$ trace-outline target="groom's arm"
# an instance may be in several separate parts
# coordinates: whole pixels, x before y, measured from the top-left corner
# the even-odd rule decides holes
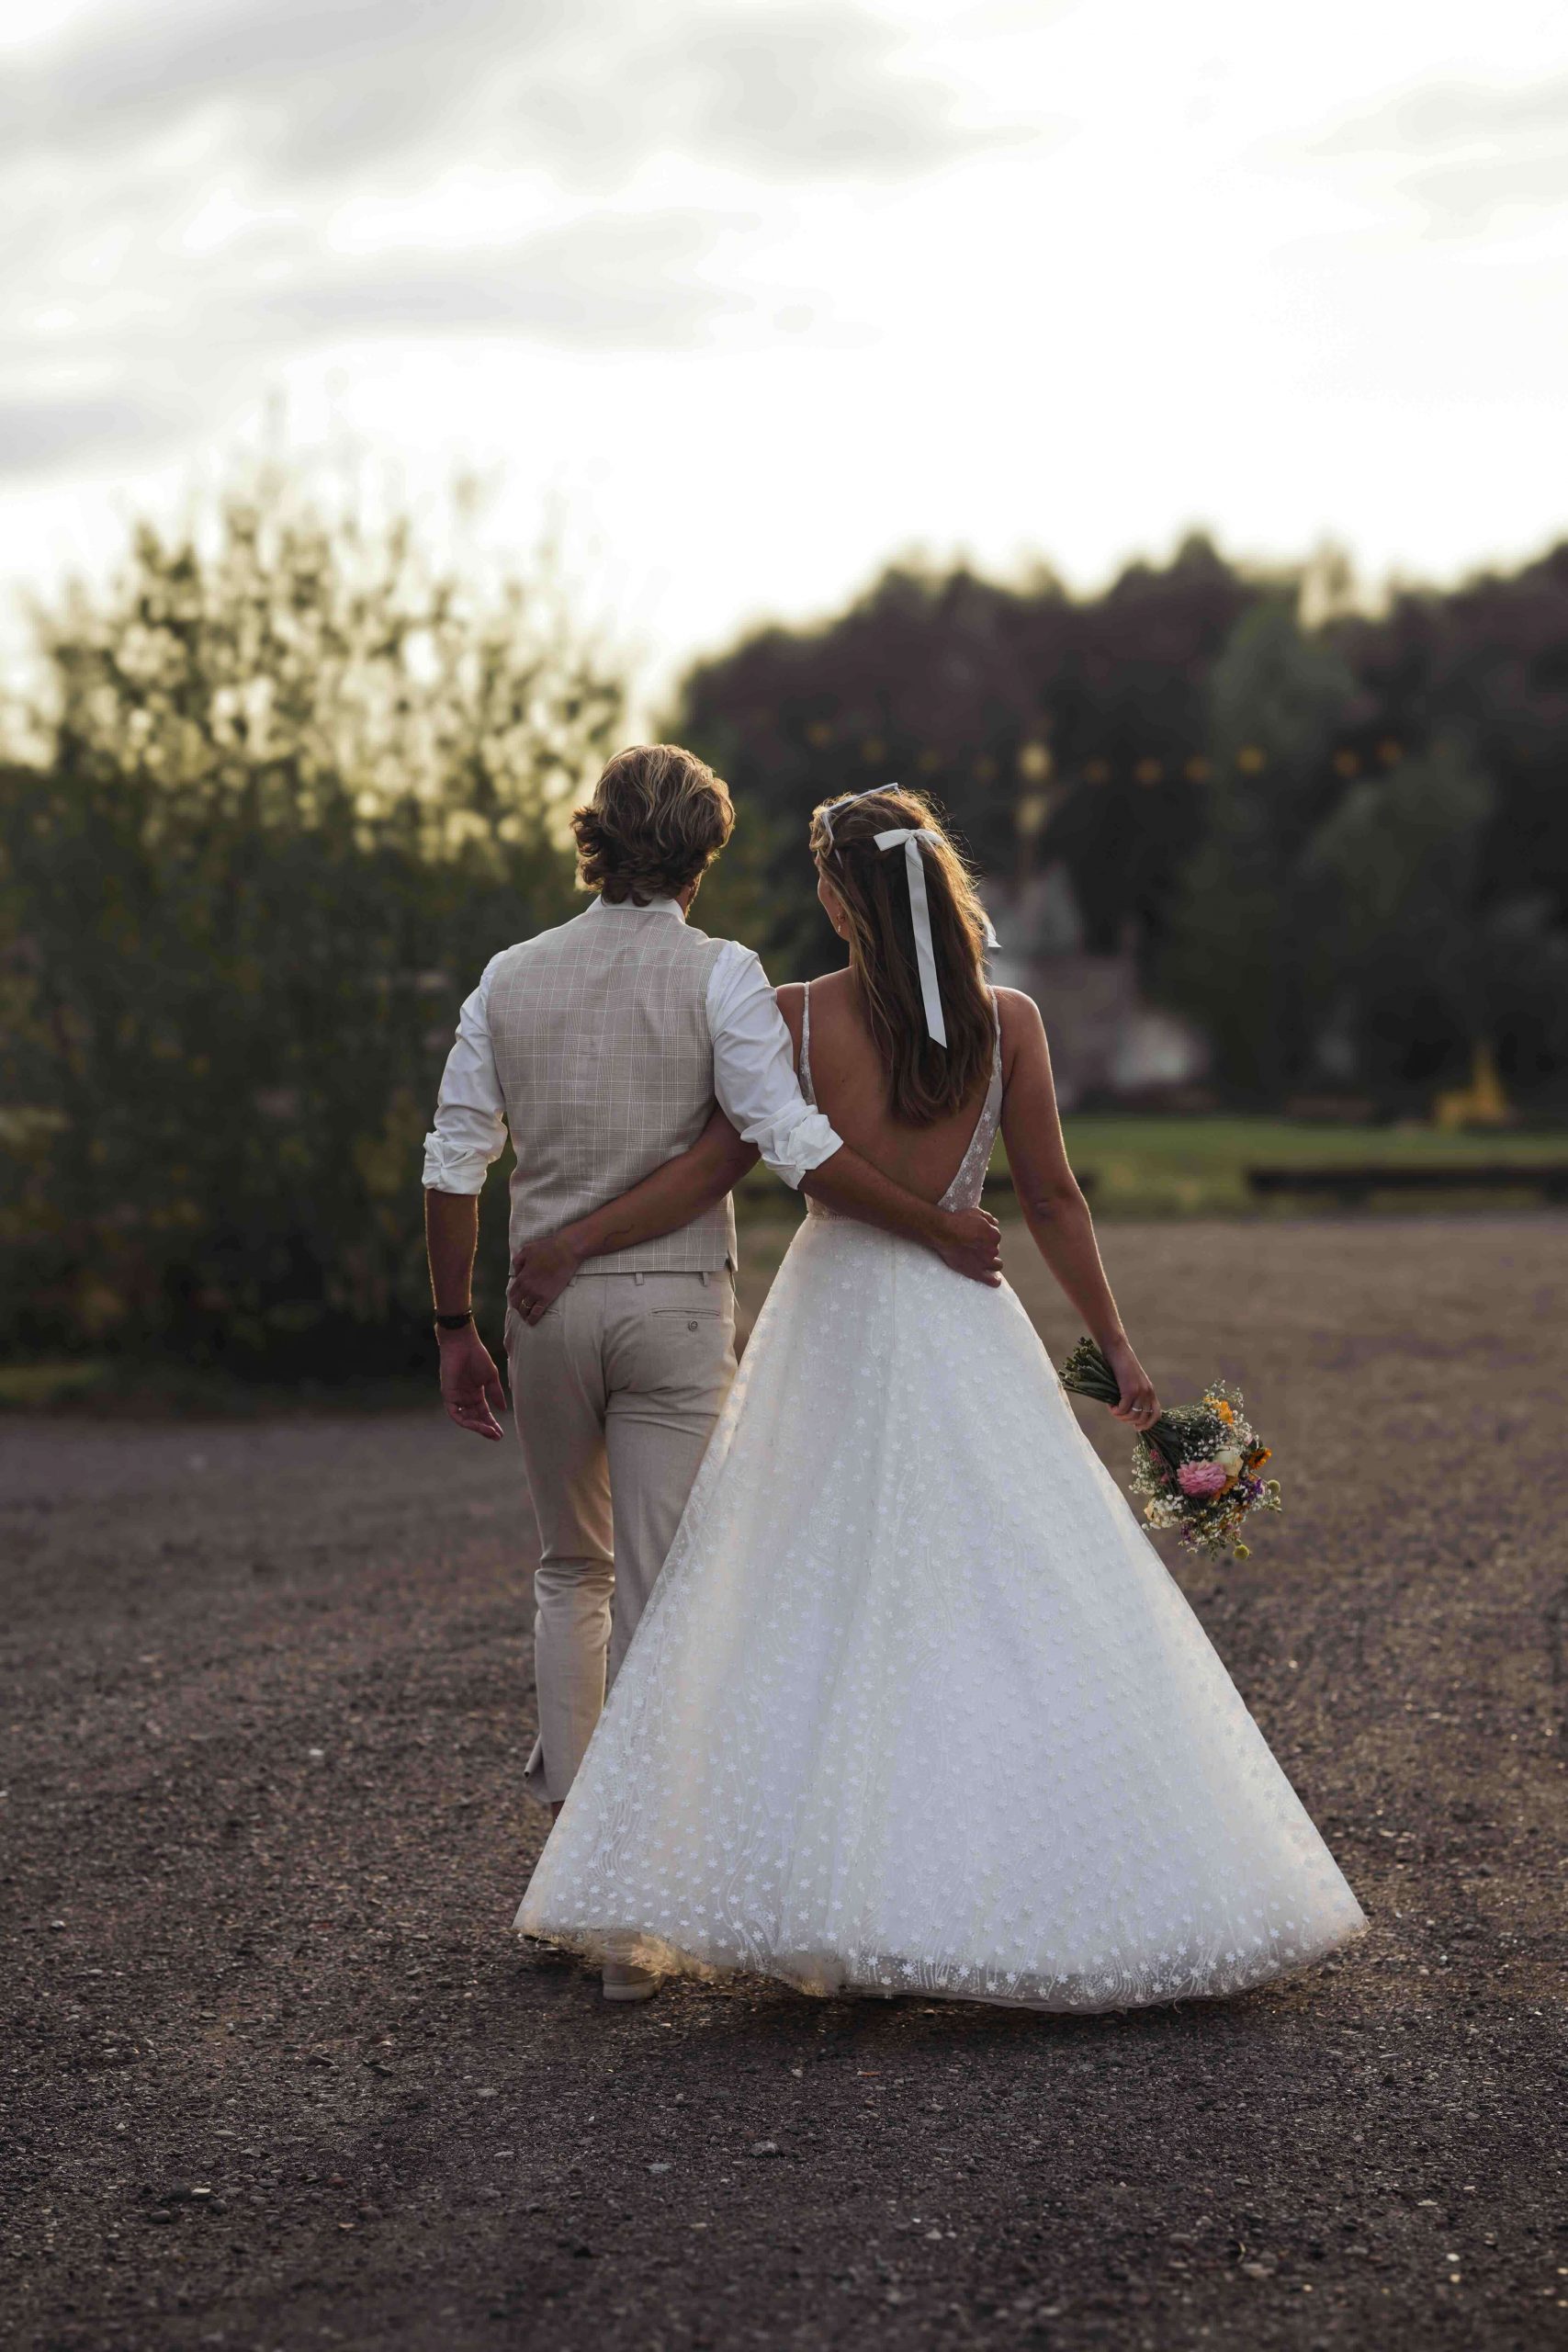
[[[479,1228],[479,1199],[489,1167],[505,1146],[504,1103],[488,1028],[488,991],[498,957],[487,966],[479,985],[462,1005],[456,1038],[444,1069],[433,1130],[425,1136],[423,1173],[426,1241],[434,1308],[437,1317],[470,1314],[472,1272]],[[505,1399],[499,1372],[471,1320],[455,1330],[437,1328],[441,1392],[448,1415],[458,1426],[495,1442],[501,1439]]]
[[[954,1212],[943,1210],[897,1183],[845,1145],[802,1179],[801,1190],[834,1210],[918,1242],[940,1255],[954,1270],[992,1287],[999,1286],[999,1225],[983,1210]]]
[[[437,1317],[468,1315],[470,1319],[458,1329],[437,1329],[441,1392],[448,1415],[458,1426],[494,1442],[502,1439],[505,1397],[500,1373],[471,1320],[471,1281],[479,1226],[478,1194],[451,1194],[428,1187],[425,1192],[425,1232],[434,1304]]]
[[[758,1148],[740,1139],[724,1111],[716,1108],[697,1144],[664,1164],[626,1193],[546,1238],[526,1244],[514,1255],[508,1297],[514,1309],[530,1324],[536,1323],[586,1261],[661,1237],[688,1224],[726,1195],[758,1160]],[[897,1184],[848,1148],[842,1147],[804,1177],[800,1189],[839,1211],[924,1243],[957,1271],[991,1286],[998,1283],[996,1221],[983,1212],[946,1213]]]
[[[787,1021],[777,996],[769,990],[773,1029],[782,1037],[783,1072],[774,1069],[775,1084],[786,1080],[801,1115],[820,1134],[797,1140],[794,1148],[806,1165],[794,1170],[780,1166],[778,1172],[831,1209],[915,1241],[939,1254],[953,1270],[991,1287],[999,1285],[999,1225],[984,1210],[949,1212],[907,1190],[843,1143],[819,1112],[806,1103],[795,1070],[803,990],[795,987],[779,993],[792,1002]],[[767,1035],[760,1005],[753,1010],[753,1029]]]
[[[714,1049],[715,1090],[720,1106],[743,1142],[754,1146],[781,1180],[840,1212],[916,1241],[940,1254],[953,1270],[993,1287],[999,1282],[998,1225],[983,1211],[945,1212],[888,1178],[844,1144],[822,1113],[806,1101],[796,1073],[794,1044],[772,987],[756,954],[733,942],[725,944],[710,982],[705,1004]]]
[[[786,1183],[838,1210],[930,1247],[955,1271],[992,1287],[999,1283],[998,1223],[982,1211],[946,1213],[892,1181],[847,1147],[824,1116],[806,1102],[795,1075],[793,1046],[772,988],[755,955],[728,943],[710,984],[706,1003],[715,1055],[715,1085],[719,1105],[697,1144],[670,1160],[625,1194],[549,1238],[528,1244],[514,1256],[508,1300],[525,1320],[536,1323],[587,1259],[660,1237],[687,1224],[724,1196],[761,1155]]]

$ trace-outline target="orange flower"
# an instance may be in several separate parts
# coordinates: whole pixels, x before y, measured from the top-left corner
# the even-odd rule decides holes
[[[1226,1400],[1207,1396],[1204,1400],[1226,1424],[1232,1422],[1235,1419],[1233,1408]]]
[[[1249,1472],[1255,1473],[1267,1464],[1272,1457],[1271,1449],[1259,1445],[1249,1453],[1247,1460],[1247,1466]]]

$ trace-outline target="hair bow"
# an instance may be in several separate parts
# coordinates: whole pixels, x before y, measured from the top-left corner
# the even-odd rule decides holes
[[[938,981],[923,856],[919,844],[923,841],[940,838],[928,827],[900,827],[877,832],[874,837],[876,847],[885,852],[903,846],[919,976],[929,1035],[934,1043],[945,1050],[947,1041]]]
[[[928,1032],[932,1042],[945,1050],[947,1040],[939,985],[921,842],[942,838],[932,828],[921,826],[889,828],[872,836],[875,845],[884,852],[903,846],[918,970]],[[895,785],[845,797],[819,813],[829,850],[834,846],[831,821],[832,811],[898,788]],[[986,945],[993,950],[999,944],[989,917],[985,917]]]

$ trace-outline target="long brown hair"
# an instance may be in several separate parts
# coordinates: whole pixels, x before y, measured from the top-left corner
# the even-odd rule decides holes
[[[820,872],[831,882],[848,915],[851,968],[888,1083],[893,1117],[909,1125],[929,1126],[962,1109],[992,1066],[995,1035],[994,1010],[984,980],[982,958],[987,926],[970,874],[929,800],[919,792],[892,786],[869,796],[821,803],[811,819],[810,845]],[[878,849],[876,832],[900,827],[921,827],[936,838],[920,842],[946,1044],[945,1049],[930,1038],[921,994],[904,851]]]

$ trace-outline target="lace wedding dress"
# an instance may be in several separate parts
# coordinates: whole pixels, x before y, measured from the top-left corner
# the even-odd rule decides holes
[[[520,1931],[589,1953],[678,1972],[757,1972],[819,1995],[857,1988],[1085,2010],[1233,1993],[1318,1960],[1365,1926],[1360,1909],[1188,1605],[1087,1440],[1017,1296],[956,1276],[925,1250],[811,1206],[759,1318],[660,1578],[517,1917]],[[1001,1113],[1000,1046],[987,1102],[944,1206],[976,1205]],[[810,1093],[808,993],[801,1074]]]

